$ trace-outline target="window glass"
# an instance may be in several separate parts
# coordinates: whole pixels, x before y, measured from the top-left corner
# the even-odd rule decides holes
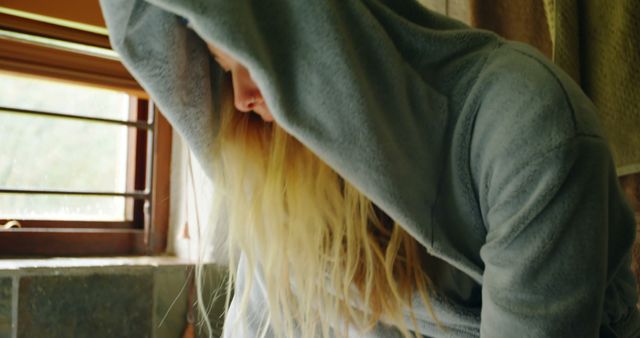
[[[93,221],[125,221],[124,213],[125,198],[121,197],[70,196],[54,195],[39,195],[5,194],[0,193],[0,218],[5,219],[30,220]]]
[[[128,128],[124,126],[70,119],[23,114],[0,110],[0,189],[58,190],[124,192],[126,188]],[[0,106],[124,120],[128,115],[128,95],[117,92],[23,77],[0,74]],[[121,197],[100,197],[12,194],[0,193],[0,219],[118,220],[124,220],[125,199]]]
[[[123,120],[128,120],[128,95],[120,92],[56,81],[14,75],[6,73],[0,73],[0,106],[32,110],[39,110],[49,112]]]

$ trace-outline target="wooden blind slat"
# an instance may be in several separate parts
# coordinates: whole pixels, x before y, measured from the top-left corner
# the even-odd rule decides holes
[[[99,27],[105,27],[105,23],[101,11],[98,0],[84,0],[80,1],[74,0],[27,0],[0,0],[0,7],[8,8],[25,12],[33,13],[46,16]]]
[[[110,43],[108,37],[103,35],[84,31],[61,26],[29,19],[18,17],[11,15],[0,13],[0,29],[45,37],[78,43],[93,46],[111,49]]]
[[[50,77],[117,90],[120,90],[139,97],[147,98],[147,95],[119,61],[111,60],[98,57],[80,54],[74,52],[46,47],[18,41],[2,39],[0,43],[0,70],[29,74],[39,76]]]

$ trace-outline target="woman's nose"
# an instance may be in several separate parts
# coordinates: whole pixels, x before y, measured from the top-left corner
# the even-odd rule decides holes
[[[263,98],[257,86],[252,79],[247,69],[241,66],[232,72],[232,76],[234,95],[234,104],[237,110],[244,112],[252,112],[256,106],[262,102]]]

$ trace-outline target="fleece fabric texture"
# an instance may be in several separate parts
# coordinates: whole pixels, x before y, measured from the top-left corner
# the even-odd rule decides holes
[[[113,47],[206,167],[218,117],[216,111],[221,70],[207,52],[203,39],[232,55],[249,69],[276,121],[396,220],[439,262],[433,306],[442,327],[437,326],[423,304],[416,300],[417,332],[426,337],[635,337],[640,335],[635,286],[629,266],[630,248],[634,235],[633,215],[621,196],[607,143],[603,138],[593,105],[570,78],[528,46],[503,40],[492,33],[475,29],[427,10],[412,0],[183,0],[101,0]],[[225,331],[227,337],[255,337],[258,322],[266,315],[261,287],[254,287],[249,317],[236,321],[236,303],[232,304]],[[398,333],[382,324],[362,337],[388,337]],[[240,277],[246,267],[240,263]],[[194,30],[184,27],[187,20]]]
[[[640,173],[640,0],[618,0],[614,1],[600,0],[543,0],[553,44],[553,60],[574,78],[598,108],[601,116],[602,125],[611,143],[615,162],[619,175]]]

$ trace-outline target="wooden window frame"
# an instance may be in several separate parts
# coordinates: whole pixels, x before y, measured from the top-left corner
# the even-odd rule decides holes
[[[36,220],[18,220],[22,227],[0,230],[0,256],[80,256],[143,255],[164,253],[166,247],[169,216],[171,137],[172,131],[168,122],[148,99],[147,95],[119,61],[20,41],[0,39],[0,71],[46,78],[123,91],[130,95],[130,121],[151,122],[149,130],[129,126],[128,141],[129,146],[135,145],[133,151],[129,151],[127,170],[127,191],[144,191],[148,195],[146,200],[127,198],[125,212],[127,221],[121,222]],[[47,32],[47,37],[101,47],[108,47],[108,39],[98,34],[38,22],[33,20],[0,14],[0,29],[42,36]],[[0,220],[1,225],[10,220]]]

